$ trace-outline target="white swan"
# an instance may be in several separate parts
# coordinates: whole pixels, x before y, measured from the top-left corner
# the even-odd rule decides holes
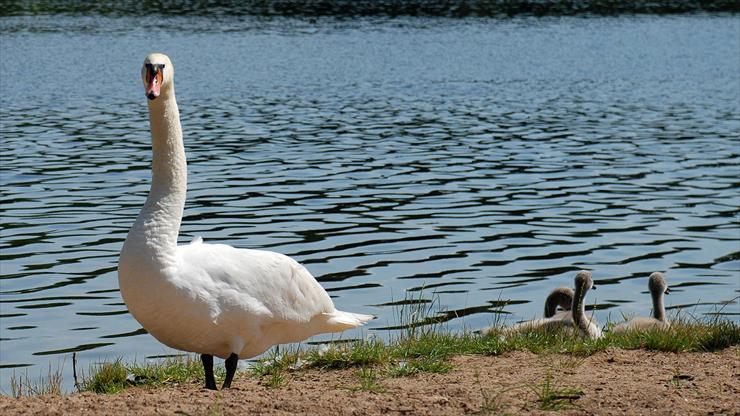
[[[142,74],[148,103],[153,155],[151,188],[145,204],[128,234],[120,255],[118,272],[121,294],[131,314],[155,339],[172,348],[201,354],[208,389],[216,389],[213,373],[213,355],[226,359],[226,376],[222,388],[230,387],[238,360],[259,355],[275,344],[298,342],[318,333],[337,332],[362,325],[374,317],[338,311],[323,288],[303,266],[285,255],[267,251],[240,249],[221,244],[207,244],[197,237],[191,244],[178,246],[177,242],[186,196],[187,181],[186,162],[179,115],[173,83],[174,67],[167,56],[154,53],[145,58]]]
[[[615,326],[612,330],[614,332],[622,332],[632,330],[646,330],[654,327],[667,328],[670,326],[670,322],[666,320],[664,304],[664,295],[670,293],[670,289],[663,274],[659,272],[654,272],[649,277],[648,287],[651,294],[653,305],[653,317],[634,317],[628,321]]]

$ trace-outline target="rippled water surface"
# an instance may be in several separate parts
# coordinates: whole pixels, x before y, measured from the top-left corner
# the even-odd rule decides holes
[[[739,188],[740,116],[739,90],[740,30],[735,16],[692,15],[675,17],[460,19],[305,19],[229,17],[0,17],[0,66],[2,149],[0,164],[0,366],[3,379],[26,366],[31,376],[61,362],[70,382],[70,351],[77,351],[82,364],[121,357],[128,361],[174,353],[151,338],[127,312],[118,292],[116,265],[120,247],[148,191],[150,154],[147,112],[139,70],[147,52],[161,50],[172,56],[189,164],[189,190],[181,242],[198,235],[209,241],[284,252],[303,262],[329,292],[339,308],[379,316],[365,330],[345,333],[342,337],[389,336],[399,324],[399,305],[411,300],[431,303],[452,329],[485,327],[499,317],[511,322],[539,315],[549,289],[570,284],[577,269],[591,269],[600,288],[587,299],[599,320],[651,312],[646,280],[651,271],[664,270],[673,289],[667,301],[673,312],[685,306],[696,316],[718,314],[737,321],[740,268]]]

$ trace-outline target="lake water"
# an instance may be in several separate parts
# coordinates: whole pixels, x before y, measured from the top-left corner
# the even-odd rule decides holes
[[[66,387],[71,383],[71,351],[77,351],[82,369],[94,362],[119,358],[130,361],[175,353],[144,333],[120,300],[115,266],[121,245],[147,194],[150,175],[149,126],[139,67],[147,53],[160,50],[172,56],[189,164],[189,191],[182,231],[182,243],[199,235],[208,241],[283,252],[306,264],[343,310],[378,315],[366,328],[341,334],[343,340],[373,334],[388,339],[399,325],[399,303],[426,302],[452,330],[484,328],[499,317],[512,322],[541,315],[543,299],[554,286],[570,286],[577,269],[592,269],[599,289],[587,297],[600,321],[651,312],[646,278],[652,271],[665,271],[673,292],[666,298],[671,314],[682,308],[700,318],[717,314],[737,322],[740,285],[740,101],[740,24],[734,15],[512,18],[297,18],[232,16],[118,17],[56,15],[0,17],[0,66],[2,153],[0,160],[0,373],[4,392],[13,371],[36,375],[63,363]]]

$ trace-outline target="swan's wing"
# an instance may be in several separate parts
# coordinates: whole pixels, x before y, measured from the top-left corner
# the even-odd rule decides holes
[[[321,314],[331,314],[335,312],[334,305],[327,293],[305,267],[289,257],[278,253],[260,250],[238,249],[227,245],[201,243],[178,246],[180,284],[196,286],[194,291],[198,296],[209,297],[214,309],[210,314],[214,317],[232,312],[247,312],[250,316],[299,323],[304,323]]]

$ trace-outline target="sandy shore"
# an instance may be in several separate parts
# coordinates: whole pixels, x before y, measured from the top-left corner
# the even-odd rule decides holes
[[[16,399],[0,397],[0,414],[66,415],[81,414],[99,415],[150,414],[179,415],[287,415],[291,414],[322,415],[450,415],[473,414],[671,414],[740,414],[740,348],[735,347],[714,353],[669,353],[638,350],[613,350],[586,357],[566,355],[537,355],[526,352],[515,352],[496,357],[462,356],[450,359],[455,369],[445,374],[419,374],[400,378],[379,377],[374,380],[370,371],[361,376],[358,369],[340,370],[304,370],[288,373],[280,387],[267,387],[269,377],[259,380],[242,373],[231,390],[218,392],[208,391],[195,383],[161,388],[132,388],[118,394],[102,395],[89,393]],[[550,374],[551,392],[558,393],[551,403],[565,408],[558,410],[542,410],[543,403],[538,399]]]

